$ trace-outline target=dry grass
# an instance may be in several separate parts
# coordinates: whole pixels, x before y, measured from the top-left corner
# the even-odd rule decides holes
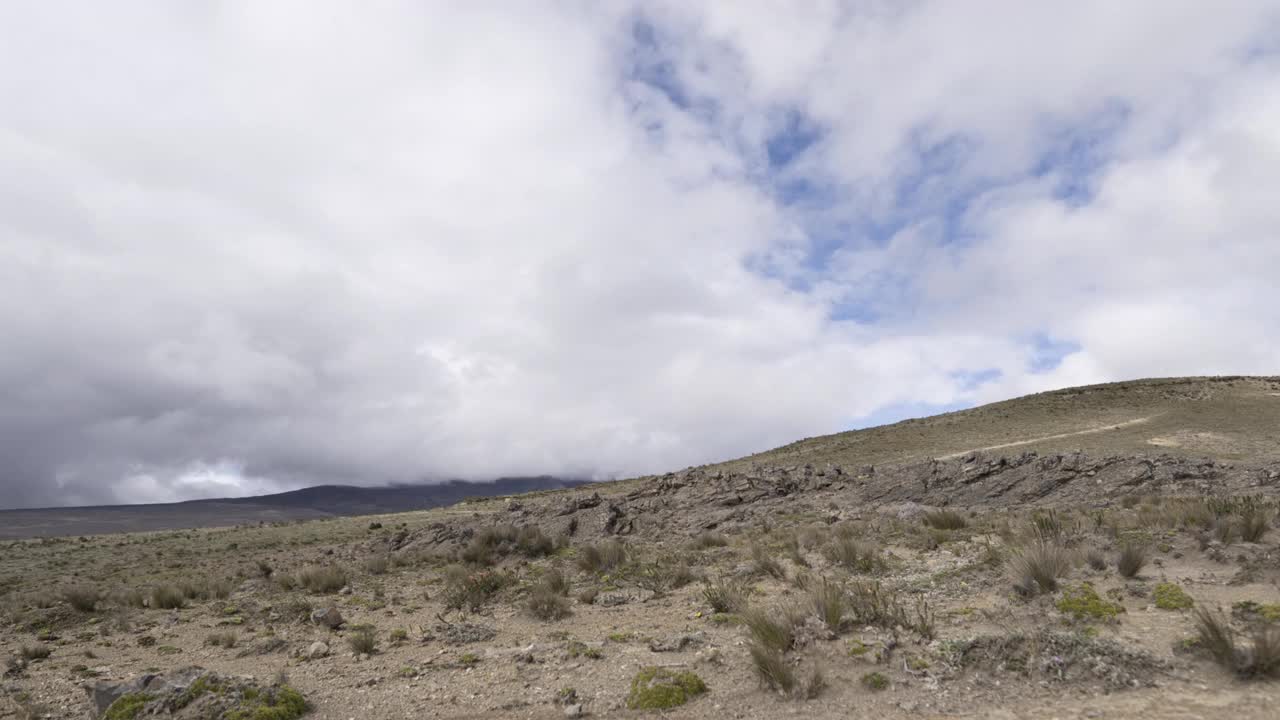
[[[1066,576],[1072,568],[1071,553],[1058,544],[1050,542],[1037,542],[1023,548],[1008,561],[1015,577],[1014,587],[1020,593],[1027,596],[1056,591],[1058,586],[1058,579]]]
[[[571,612],[567,598],[545,585],[537,585],[529,594],[524,604],[524,608],[529,615],[543,621],[553,621],[562,619],[569,616]]]
[[[769,576],[781,581],[786,581],[786,572],[782,565],[772,556],[767,548],[762,544],[757,543],[751,546],[752,570],[755,574]]]
[[[358,655],[373,655],[377,650],[377,629],[372,625],[365,624],[353,627],[349,632],[346,639],[349,647]]]
[[[87,613],[93,612],[101,599],[101,593],[97,588],[85,585],[75,585],[62,588],[61,596],[71,607],[80,612]]]
[[[703,598],[715,613],[739,613],[747,607],[747,588],[741,583],[735,580],[727,578],[720,578],[713,581],[708,581],[704,586],[701,592]]]
[[[926,513],[922,518],[925,525],[938,530],[958,530],[968,527],[968,520],[960,513],[950,510],[940,510]]]
[[[307,568],[298,573],[297,579],[300,585],[310,592],[317,594],[329,594],[336,593],[348,584],[348,574],[342,567],[335,565]]]
[[[861,541],[852,537],[846,537],[836,536],[824,547],[824,555],[833,564],[856,573],[870,574],[882,571],[886,568],[886,564],[877,547],[870,543]]]
[[[1116,558],[1116,569],[1123,578],[1135,578],[1147,564],[1150,552],[1148,547],[1144,543],[1136,542],[1126,542],[1121,545]]]
[[[624,544],[616,540],[612,540],[602,543],[585,545],[577,548],[576,564],[584,572],[596,573],[605,572],[625,563],[628,559],[628,550]]]
[[[824,578],[820,583],[815,583],[810,592],[810,599],[816,614],[832,633],[840,633],[844,621],[847,605],[845,593],[842,587],[830,582]]]
[[[742,613],[743,623],[749,631],[753,643],[779,653],[784,653],[794,645],[796,627],[803,622],[804,616],[793,611],[784,611],[774,614],[758,608],[751,608]]]
[[[186,596],[181,590],[174,586],[170,585],[161,585],[153,588],[150,597],[150,607],[160,609],[174,609],[183,607],[186,602]]]
[[[1269,530],[1270,516],[1264,511],[1255,509],[1242,513],[1238,522],[1239,532],[1241,539],[1246,542],[1256,543],[1261,541]]]

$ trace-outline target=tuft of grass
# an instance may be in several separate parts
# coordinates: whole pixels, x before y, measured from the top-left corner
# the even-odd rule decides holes
[[[186,601],[186,596],[181,590],[174,586],[170,585],[161,585],[153,588],[151,592],[150,601],[150,607],[158,609],[175,609],[183,607]]]
[[[1196,610],[1197,644],[1206,650],[1218,664],[1244,678],[1280,678],[1280,627],[1267,623],[1255,627],[1249,644],[1242,644],[1237,641],[1236,634],[1221,611],[1212,611],[1200,605]]]
[[[753,669],[762,686],[783,694],[791,694],[797,686],[797,681],[794,673],[781,652],[773,648],[757,642],[748,642],[748,650]]]
[[[1251,509],[1241,514],[1238,524],[1239,532],[1241,539],[1246,542],[1256,543],[1261,541],[1269,529],[1270,518],[1264,511],[1257,509]]]
[[[1127,578],[1135,578],[1147,563],[1149,555],[1149,548],[1141,542],[1130,541],[1123,543],[1117,555],[1116,566],[1121,576]]]
[[[472,572],[460,565],[454,565],[446,568],[444,575],[443,601],[447,610],[460,610],[465,609],[471,612],[477,612],[495,595],[512,582],[510,575],[498,571],[484,570]]]
[[[724,547],[728,545],[728,539],[722,534],[708,531],[698,534],[690,543],[690,548],[694,550],[704,550],[719,547]]]
[[[885,570],[886,564],[878,549],[873,545],[851,537],[844,537],[836,535],[824,549],[824,554],[831,563],[856,573],[869,574]]]
[[[715,613],[738,613],[747,607],[747,589],[740,582],[727,578],[722,578],[706,583],[701,592],[703,598]]]
[[[24,659],[29,661],[34,660],[39,660],[47,658],[52,654],[52,650],[46,645],[39,643],[33,645],[22,645],[19,651],[19,655]]]
[[[958,530],[968,527],[968,520],[961,514],[955,511],[949,510],[939,510],[925,513],[922,519],[925,525],[938,530]]]
[[[1096,571],[1103,571],[1108,567],[1108,563],[1106,557],[1102,551],[1095,548],[1088,551],[1086,555],[1086,560],[1089,566]]]
[[[381,575],[388,572],[390,565],[390,559],[388,555],[384,553],[371,556],[365,559],[363,564],[365,571],[373,575]]]
[[[1027,596],[1057,591],[1058,579],[1067,575],[1072,567],[1070,552],[1058,544],[1050,542],[1038,542],[1025,547],[1011,558],[1009,562],[1015,577],[1015,589],[1020,593]]]
[[[235,632],[228,631],[223,632],[217,632],[209,634],[205,639],[204,644],[207,646],[215,646],[230,649],[235,647],[238,641],[238,637]]]
[[[795,641],[796,628],[804,619],[801,614],[789,612],[776,616],[758,608],[752,608],[742,613],[743,622],[749,632],[754,643],[761,646],[783,654],[792,647]]]
[[[576,560],[578,566],[583,572],[596,573],[605,572],[625,563],[628,558],[628,552],[626,546],[618,540],[611,540],[603,543],[584,545],[578,549]]]
[[[87,613],[93,612],[101,598],[101,593],[97,588],[85,585],[75,585],[62,588],[61,596],[71,607],[80,612]]]
[[[755,544],[751,546],[752,569],[755,574],[766,575],[782,581],[786,580],[785,568],[772,556],[767,548],[761,544]]]
[[[377,650],[377,630],[372,624],[355,625],[349,633],[346,639],[349,646],[356,654],[362,654],[373,655]]]
[[[545,584],[540,584],[531,591],[524,604],[525,609],[531,616],[544,621],[551,621],[563,619],[571,614],[568,601],[566,597]]]
[[[817,615],[832,633],[839,633],[843,624],[846,607],[845,591],[839,586],[824,579],[819,583],[815,583],[810,592],[811,602]]]
[[[310,592],[317,594],[329,594],[337,592],[348,584],[348,574],[342,567],[335,565],[306,568],[298,573],[297,579],[300,585]]]

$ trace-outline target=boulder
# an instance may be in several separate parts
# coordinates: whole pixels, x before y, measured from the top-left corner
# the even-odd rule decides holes
[[[333,630],[340,628],[346,622],[339,610],[333,606],[323,609],[318,609],[312,612],[311,617],[311,621],[315,624],[323,626]]]

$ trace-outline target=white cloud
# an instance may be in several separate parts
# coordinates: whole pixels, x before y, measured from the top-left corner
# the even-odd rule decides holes
[[[1275,185],[1280,99],[1273,49],[1259,44],[1278,24],[1268,3],[1078,3],[1067,9],[1008,2],[933,4],[658,4],[600,10],[590,6],[253,4],[205,9],[116,4],[100,13],[48,3],[0,11],[0,239],[0,458],[10,470],[6,505],[185,497],[320,482],[376,482],[521,473],[633,474],[730,457],[844,426],[892,404],[969,402],[1064,384],[1170,373],[1272,371],[1280,354],[1274,338],[1280,221],[1266,190]],[[785,169],[769,169],[765,142],[798,113],[823,129],[822,138]],[[1036,334],[1076,343],[1081,348],[1050,373],[1031,372]],[[785,203],[774,188],[803,178],[820,188],[822,202]],[[1082,151],[1063,139],[1087,146],[1082,166],[1035,173],[1047,155]],[[992,368],[1001,378],[973,388],[963,374]],[[647,17],[655,42],[638,42],[634,18]],[[1061,181],[1084,182],[1088,191],[1064,200]],[[810,250],[839,245],[822,263]]]

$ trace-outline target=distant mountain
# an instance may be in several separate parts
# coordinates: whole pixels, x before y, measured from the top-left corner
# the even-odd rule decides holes
[[[195,500],[176,503],[7,510],[0,510],[0,539],[96,534],[239,525],[340,516],[368,515],[418,510],[450,505],[469,498],[501,496],[572,487],[589,481],[548,476],[501,478],[491,482],[452,481],[438,484],[404,485],[377,487],[326,485],[274,494],[249,497]]]

